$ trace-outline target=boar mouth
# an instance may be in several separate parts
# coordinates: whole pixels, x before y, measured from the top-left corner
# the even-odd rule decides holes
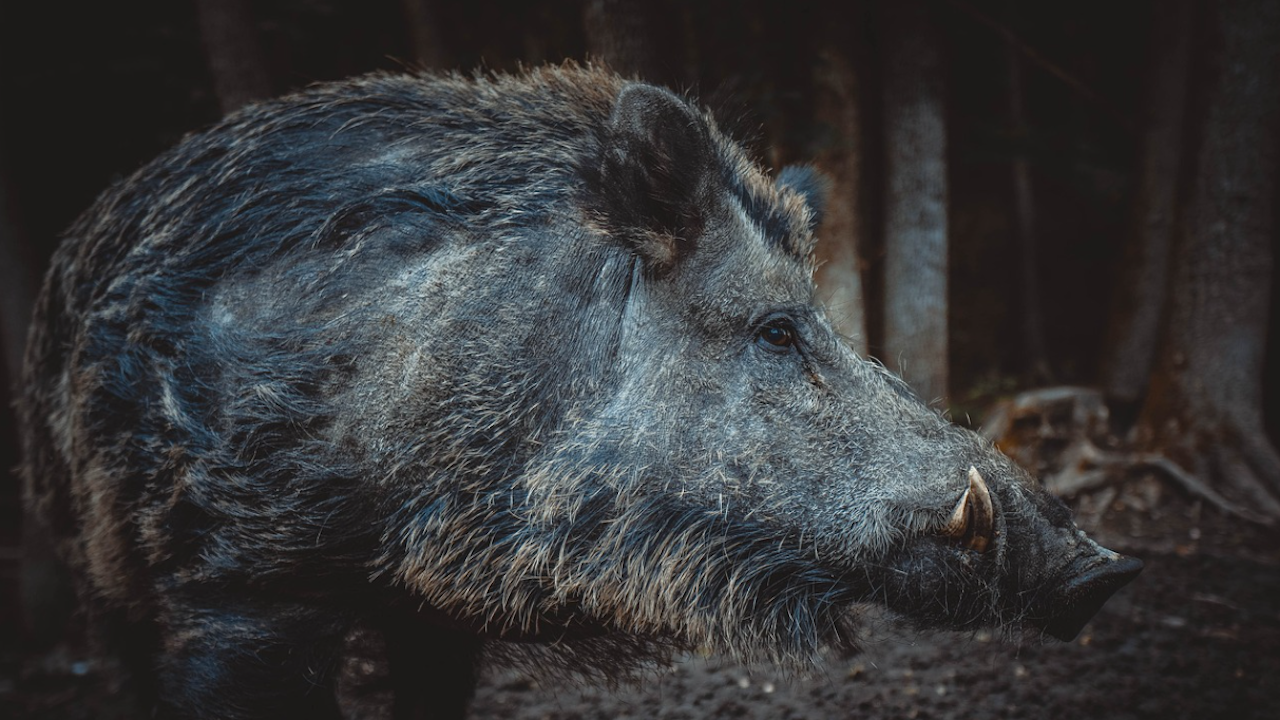
[[[1082,570],[1073,570],[1065,581],[1034,608],[1028,620],[1047,634],[1062,641],[1072,641],[1089,621],[1116,591],[1133,580],[1142,571],[1143,563],[1139,559],[1113,554],[1113,556]]]
[[[950,538],[944,540],[926,539],[900,551],[882,567],[881,572],[867,575],[871,592],[864,599],[883,605],[917,627],[962,630],[994,625],[1024,626],[1062,641],[1072,641],[1114,593],[1134,579],[1144,567],[1141,561],[1098,548],[1060,571],[1043,568],[1043,556],[997,558],[993,550],[980,555],[955,546]]]

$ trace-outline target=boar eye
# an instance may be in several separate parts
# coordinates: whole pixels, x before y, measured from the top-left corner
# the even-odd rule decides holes
[[[790,322],[783,320],[774,320],[761,327],[757,333],[756,342],[760,347],[773,352],[786,352],[793,348],[796,342],[796,332],[794,327]]]

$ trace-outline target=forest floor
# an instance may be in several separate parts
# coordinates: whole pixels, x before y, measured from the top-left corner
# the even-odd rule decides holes
[[[1081,524],[1104,545],[1145,560],[1146,570],[1132,585],[1120,591],[1073,642],[1025,640],[1018,644],[985,632],[916,634],[882,621],[872,622],[861,651],[853,656],[830,655],[812,675],[795,679],[768,665],[740,666],[719,658],[688,658],[635,683],[611,688],[581,685],[519,669],[495,669],[483,676],[470,717],[515,720],[766,718],[1087,718],[1092,719],[1273,718],[1280,703],[1280,532],[1229,519],[1150,479],[1137,478],[1119,491],[1106,493],[1106,507],[1094,508],[1086,495],[1075,504]],[[64,647],[37,657],[21,657],[11,650],[0,657],[0,717],[58,720],[130,717],[129,704],[111,667]],[[383,717],[385,697],[348,698],[350,717]]]
[[[1076,512],[1101,544],[1141,558],[1147,565],[1135,583],[1117,593],[1073,643],[1033,640],[1015,644],[990,634],[918,634],[877,622],[859,654],[849,657],[832,655],[810,678],[789,678],[770,666],[741,666],[717,659],[695,659],[673,665],[667,673],[635,686],[610,689],[549,685],[516,671],[493,672],[478,691],[472,717],[524,720],[763,718],[781,719],[854,717],[928,719],[1041,718],[1086,719],[1274,719],[1280,703],[1280,533],[1202,510],[1199,505],[1141,478],[1114,496],[1110,507],[1100,514],[1084,498]]]

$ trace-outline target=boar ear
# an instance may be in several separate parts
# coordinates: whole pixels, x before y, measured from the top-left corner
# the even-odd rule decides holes
[[[596,195],[610,230],[622,236],[657,271],[669,269],[690,251],[705,222],[700,198],[712,165],[711,139],[705,119],[673,93],[650,85],[632,84],[623,88],[616,99],[599,160]]]
[[[789,165],[780,172],[777,182],[780,187],[787,187],[798,193],[805,201],[810,210],[811,216],[809,231],[815,231],[822,221],[830,191],[830,179],[811,165]]]

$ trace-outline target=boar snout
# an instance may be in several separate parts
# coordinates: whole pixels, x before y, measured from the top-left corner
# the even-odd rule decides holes
[[[1072,641],[1113,594],[1134,579],[1144,567],[1142,561],[1099,548],[1101,552],[1091,557],[1087,557],[1074,564],[1065,581],[1041,604],[1040,612],[1033,620],[1046,634],[1063,641]]]
[[[966,627],[981,617],[999,618],[1032,627],[1060,640],[1071,642],[1114,593],[1134,579],[1141,571],[1144,563],[1097,545],[1075,526],[1064,504],[1033,484],[1006,480],[999,470],[988,475],[1001,479],[992,487],[978,470],[971,466],[966,477],[969,483],[934,536],[906,553],[901,567],[914,569],[918,587],[905,588],[903,605],[912,616],[941,619],[939,624]],[[954,579],[973,572],[972,586]],[[993,605],[985,611],[979,607],[985,595]],[[939,559],[925,562],[924,556],[941,551]]]
[[[1144,565],[1140,560],[1122,555],[1097,544],[1076,526],[1064,504],[1042,489],[1024,485],[1018,492],[1013,486],[1005,488],[1006,554],[1013,568],[1014,590],[1023,609],[1022,621],[1062,641],[1072,641],[1113,594],[1137,577]]]

